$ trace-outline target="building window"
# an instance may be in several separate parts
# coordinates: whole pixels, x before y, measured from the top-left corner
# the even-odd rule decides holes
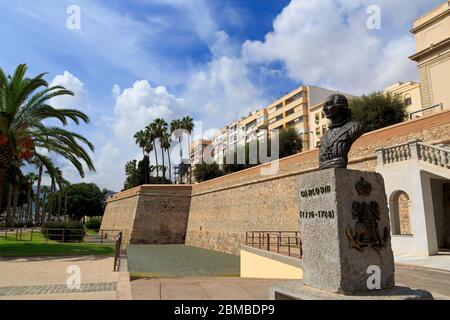
[[[294,114],[294,110],[295,111],[293,107],[292,109],[291,109],[287,111],[286,112],[286,117],[291,115]]]
[[[322,134],[325,134],[327,130],[327,126],[325,125],[323,126],[322,127]]]
[[[293,121],[296,123],[296,124],[304,121],[304,117],[302,116],[298,118]]]
[[[272,124],[276,122],[277,120],[277,118],[273,118],[269,120],[269,124]]]
[[[325,114],[322,110],[321,115],[322,120],[323,119],[326,118]]]
[[[303,92],[300,92],[291,97],[286,100],[286,105],[291,103],[297,100],[298,100],[303,97]]]
[[[276,117],[276,121],[279,121],[283,119],[283,115],[279,115]]]
[[[404,103],[407,108],[409,106],[412,105],[412,99],[410,95],[406,95],[404,99]]]
[[[321,132],[320,127],[317,127],[316,130],[316,135],[319,136],[321,135]]]
[[[320,113],[316,113],[315,116],[315,123],[318,124],[319,124],[320,120]]]
[[[283,104],[282,103],[278,104],[275,108],[275,110],[280,110],[283,106]]]

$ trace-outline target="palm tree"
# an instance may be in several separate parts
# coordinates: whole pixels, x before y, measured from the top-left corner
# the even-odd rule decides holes
[[[40,157],[39,150],[43,149],[61,155],[73,164],[83,178],[84,176],[83,161],[89,169],[95,172],[95,168],[89,155],[84,148],[83,144],[94,152],[94,146],[83,136],[56,126],[48,125],[48,120],[58,120],[63,126],[67,125],[69,119],[73,121],[78,125],[81,121],[88,123],[89,119],[87,115],[77,110],[71,109],[57,109],[49,104],[52,98],[62,96],[75,94],[61,86],[50,87],[47,81],[43,79],[45,72],[33,78],[26,78],[27,67],[24,63],[17,67],[13,76],[6,76],[0,67],[0,188],[2,188],[5,176],[14,161],[20,162],[31,159],[34,155]]]
[[[142,130],[138,132],[134,135],[134,136],[136,144],[142,149],[144,163],[146,159],[146,152],[148,149],[148,144],[149,146],[148,139],[148,135],[146,131]],[[144,168],[144,183],[147,184],[148,182],[148,169],[146,165]]]
[[[167,133],[168,125],[165,120],[161,118],[156,118],[148,127],[148,132],[152,139],[155,153],[156,157],[157,167],[157,175],[159,178],[159,168],[157,159],[157,155],[156,140],[159,140],[160,143],[165,131]],[[161,149],[161,150],[163,166],[164,168],[164,156],[162,148]],[[163,168],[163,172],[165,171]]]
[[[189,158],[191,154],[191,137],[194,127],[194,120],[193,118],[189,116],[186,116],[181,120],[182,124],[182,128],[188,132],[189,133],[188,138],[188,142]],[[190,185],[192,182],[192,169],[191,167],[189,174]]]
[[[28,173],[25,177],[28,184],[27,197],[27,212],[25,222],[25,227],[26,227],[29,220],[32,215],[32,190],[34,183],[38,178],[39,177],[35,174],[31,172],[32,173]]]
[[[156,127],[154,123],[150,123],[145,129],[146,135],[147,133],[147,138],[149,142],[149,144],[153,146],[153,148],[152,148],[155,152],[155,157],[157,172],[157,177],[159,177],[158,161],[158,157],[156,149],[156,145],[155,140],[157,139],[156,136]]]
[[[166,132],[165,132],[161,140],[161,144],[162,150],[168,151],[167,152],[169,163],[169,178],[171,182],[172,180],[171,167],[170,150],[171,144],[170,135]]]
[[[43,224],[46,216],[46,204],[47,196],[51,191],[49,187],[47,186],[43,186],[42,189],[43,197],[42,206],[43,208],[42,215],[40,215],[40,219],[39,221],[35,221],[35,224]],[[35,218],[36,220],[36,217]]]
[[[182,129],[182,121],[178,119],[174,120],[173,120],[170,125],[171,134],[173,134],[178,130]],[[181,134],[177,134],[178,140],[179,140],[180,152],[180,161],[182,162],[183,159],[182,144],[181,142],[182,136]],[[179,178],[179,182],[180,184],[182,183],[181,168],[181,162],[180,165]]]
[[[46,156],[37,154],[28,162],[32,164],[33,164],[37,167],[38,171],[37,180],[37,186],[35,200],[35,215],[36,221],[40,221],[39,214],[40,216],[40,204],[41,188],[42,178],[44,171],[44,167],[46,168],[47,172],[52,172],[52,175],[55,170],[55,168],[51,159]]]

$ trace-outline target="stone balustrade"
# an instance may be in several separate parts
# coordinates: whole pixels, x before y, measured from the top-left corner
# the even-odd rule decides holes
[[[424,143],[419,140],[413,140],[406,143],[376,150],[379,165],[387,165],[414,159],[445,168],[450,169],[450,149],[436,146]]]

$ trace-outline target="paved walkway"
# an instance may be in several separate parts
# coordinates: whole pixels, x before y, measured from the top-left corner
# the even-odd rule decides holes
[[[15,259],[11,258],[0,258],[0,299],[29,299],[33,300],[62,299],[116,299],[116,292],[118,277],[118,273],[112,272],[113,266],[113,257],[84,256],[76,257],[44,257],[22,258]],[[69,266],[76,266],[80,268],[81,284],[80,290],[68,290],[66,282],[71,275],[68,271]]]
[[[206,278],[152,278],[131,280],[132,300],[267,300],[269,288],[274,284],[283,282],[284,280],[250,279],[232,278],[208,277]],[[411,266],[406,266],[396,265],[396,284],[410,287],[414,289],[423,289],[432,292],[436,300],[450,300],[450,272]]]
[[[396,283],[400,285],[405,285],[415,289],[422,289],[430,291],[433,295],[435,299],[441,299],[450,300],[450,272],[446,271],[421,267],[404,265],[396,265]]]
[[[135,280],[131,282],[133,300],[267,300],[269,288],[274,284],[281,280],[251,279],[211,277],[203,278],[163,278],[143,279]]]
[[[450,271],[450,252],[442,252],[438,255],[434,256],[419,256],[409,255],[395,256],[395,261],[397,264],[410,265],[421,267],[444,270],[446,271]]]

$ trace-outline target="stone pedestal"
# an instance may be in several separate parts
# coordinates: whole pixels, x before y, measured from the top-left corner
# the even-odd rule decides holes
[[[340,299],[337,297],[354,297],[358,299],[378,296],[382,299],[387,299],[391,296],[402,299],[408,297],[414,299],[427,296],[407,289],[395,288],[394,261],[391,245],[389,214],[382,175],[377,173],[356,171],[344,169],[329,169],[311,173],[301,176],[299,195],[300,219],[300,226],[303,254],[304,280],[299,282],[272,287],[271,299],[289,298],[294,299]]]

